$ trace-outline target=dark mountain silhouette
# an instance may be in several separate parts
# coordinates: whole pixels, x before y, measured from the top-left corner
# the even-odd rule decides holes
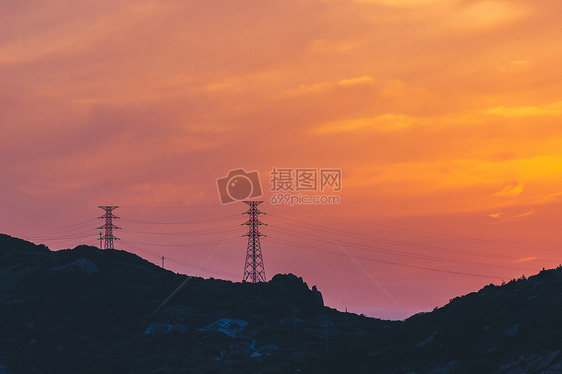
[[[415,315],[405,321],[386,321],[336,311],[323,305],[321,293],[292,274],[277,275],[269,282],[260,284],[238,283],[213,279],[190,278],[185,285],[163,308],[153,313],[162,302],[187,277],[161,268],[133,254],[118,250],[102,251],[94,247],[79,246],[71,250],[51,251],[46,247],[0,234],[0,373],[296,373],[562,373],[562,268],[543,271],[528,279],[521,278],[500,286],[489,285],[477,292],[453,299],[449,304],[432,312]]]

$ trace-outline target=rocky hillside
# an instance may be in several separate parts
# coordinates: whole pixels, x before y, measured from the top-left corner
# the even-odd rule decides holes
[[[373,372],[394,373],[483,373],[513,374],[524,373],[562,373],[562,266],[552,270],[544,270],[528,279],[522,278],[500,286],[489,285],[477,292],[453,299],[445,306],[428,313],[422,313],[411,317],[402,323],[391,325],[379,335],[371,335],[360,342],[356,341],[347,349],[333,353],[318,363],[320,367],[333,372],[346,372],[346,364],[353,362],[358,372]]]
[[[46,247],[0,234],[0,374],[7,373],[285,373],[562,373],[562,268],[544,271],[528,279],[520,279],[501,286],[490,285],[475,293],[454,299],[447,305],[430,313],[419,314],[401,322],[380,320],[337,311],[323,306],[321,293],[293,275],[276,275],[271,281],[261,284],[237,283],[212,279],[191,278],[165,270],[125,251],[101,251],[94,247],[80,246],[73,249],[53,252]],[[185,285],[159,310],[161,303],[185,280]]]

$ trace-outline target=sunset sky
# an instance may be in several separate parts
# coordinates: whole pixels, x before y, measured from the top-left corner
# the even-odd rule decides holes
[[[98,245],[100,205],[117,205],[119,248],[133,252],[159,265],[165,255],[167,268],[182,273],[241,281],[246,249],[244,203],[221,205],[215,181],[234,169],[259,172],[263,194],[263,254],[268,280],[276,273],[294,273],[322,291],[327,306],[377,317],[398,319],[445,304],[453,297],[559,265],[562,234],[562,4],[558,0],[522,1],[432,0],[273,0],[265,1],[104,1],[0,2],[0,232],[48,245],[53,251],[82,244]],[[342,169],[342,191],[316,194],[339,195],[339,205],[271,205],[272,168]]]

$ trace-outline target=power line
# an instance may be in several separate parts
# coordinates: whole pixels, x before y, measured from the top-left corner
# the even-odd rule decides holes
[[[346,255],[372,282],[390,299],[399,307],[402,309],[404,309],[402,305],[379,283],[356,259],[338,242],[330,235],[330,237],[333,241]]]
[[[482,257],[517,260],[520,257],[514,256],[504,255],[463,250],[447,248],[448,247],[437,246],[405,241],[384,238],[372,235],[352,233],[344,230],[331,228],[324,226],[297,220],[291,220],[281,217],[275,216],[271,216],[271,220],[287,224],[293,226],[304,227],[327,233],[336,232],[340,235],[360,239],[378,242],[385,244],[391,244],[419,249],[424,249],[455,254],[461,254]]]
[[[186,278],[168,297],[152,312],[151,317],[155,314],[174,296],[192,277],[186,277]],[[214,249],[212,253],[200,264],[196,270],[196,272],[207,262],[217,253],[224,244],[226,240],[224,242]]]
[[[456,235],[447,233],[441,233],[424,230],[405,227],[400,227],[377,223],[364,221],[347,217],[343,218],[339,216],[331,216],[325,213],[316,213],[304,208],[296,206],[291,206],[291,212],[296,211],[299,217],[304,216],[314,218],[318,220],[330,223],[337,223],[338,226],[348,226],[351,228],[363,227],[369,230],[375,229],[380,232],[383,231],[400,234],[409,233],[434,239],[445,240],[462,243],[492,246],[496,249],[498,245],[511,247],[512,248],[530,249],[534,250],[538,246],[514,241],[478,238],[460,235]],[[540,247],[546,249],[558,250],[560,248],[553,246],[541,245]],[[285,218],[274,214],[270,214],[271,217]],[[277,208],[283,207],[280,205],[276,205]]]
[[[477,277],[491,279],[503,279],[505,278],[490,275],[475,273],[442,269],[430,268],[432,267],[414,265],[401,263],[397,262],[378,259],[371,258],[362,256],[355,256],[356,258],[363,259],[369,261],[405,267],[438,272]],[[344,256],[344,254],[315,247],[289,241],[288,240],[272,238],[270,236],[270,240],[277,243],[282,244],[294,246],[305,249],[318,252],[323,253],[340,256]]]
[[[176,243],[172,244],[156,243],[138,242],[129,240],[121,239],[122,242],[127,242],[135,244],[141,244],[160,247],[185,247],[185,248],[202,246],[215,245],[223,241],[219,240],[216,240],[199,242],[191,243]]]
[[[497,268],[502,269],[523,271],[527,269],[504,265],[494,265],[477,262],[439,257],[420,254],[416,254],[385,248],[376,247],[372,245],[348,242],[342,241],[346,246],[362,250],[370,251],[368,253],[376,252],[418,259],[451,263],[455,263],[463,265],[472,265],[482,267]],[[299,235],[302,232],[280,228],[270,227],[271,231],[289,235],[292,237],[296,237],[314,241],[317,242],[327,244],[331,244],[331,242],[320,236],[308,233],[307,234]]]
[[[227,232],[232,231],[236,231],[239,229],[235,228],[226,230],[222,228],[209,229],[203,230],[182,231],[172,232],[163,232],[145,231],[126,228],[122,228],[123,232],[128,232],[144,234],[151,235],[192,235],[211,234]]]
[[[204,220],[197,220],[178,222],[169,222],[149,221],[139,220],[137,219],[123,218],[123,222],[137,223],[141,224],[160,225],[194,225],[199,224],[214,223],[232,221],[237,220],[239,216],[226,216],[222,217]]]
[[[236,279],[239,275],[235,274],[235,273],[208,267],[196,265],[192,263],[182,260],[168,254],[166,254],[165,259],[178,265],[192,269],[196,269],[203,272],[211,274],[216,274],[228,277],[232,279]],[[121,242],[124,248],[128,249],[132,253],[138,254],[138,252],[149,254],[155,258],[155,262],[159,257],[161,260],[162,253],[156,252],[145,248],[137,244],[133,244],[130,242],[122,239]],[[225,242],[225,244],[228,243],[228,238]]]

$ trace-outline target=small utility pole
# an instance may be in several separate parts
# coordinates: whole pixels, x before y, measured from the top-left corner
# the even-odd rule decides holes
[[[163,256],[161,257],[162,263],[162,268],[165,268],[164,263],[165,257]]]

